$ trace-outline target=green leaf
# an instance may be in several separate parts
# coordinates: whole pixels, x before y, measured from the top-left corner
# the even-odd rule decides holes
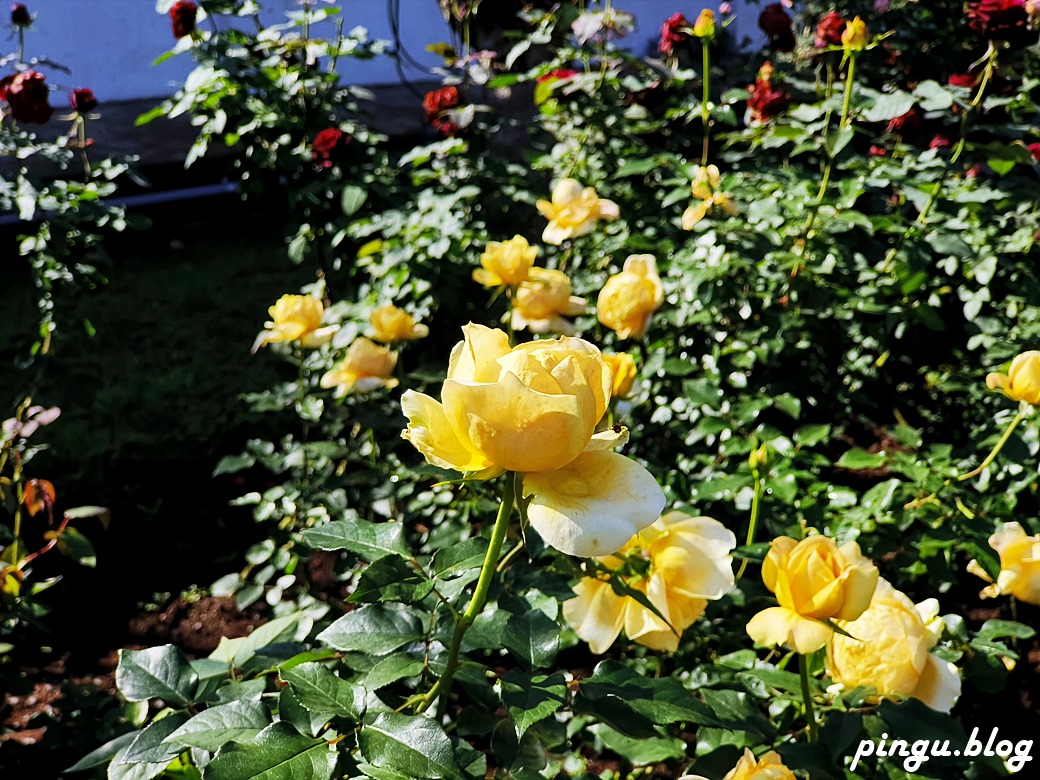
[[[166,738],[164,742],[179,750],[195,747],[214,752],[229,742],[249,742],[271,723],[271,717],[267,708],[258,701],[243,700],[212,707],[194,716]]]
[[[1007,637],[1013,637],[1019,639],[1029,639],[1036,635],[1036,630],[1030,626],[1017,622],[994,619],[990,619],[983,624],[975,638],[986,641]]]
[[[341,205],[345,216],[350,217],[354,215],[362,206],[366,202],[368,195],[366,190],[356,185],[347,185],[343,190],[341,194]]]
[[[907,113],[913,106],[916,99],[912,94],[900,91],[878,95],[872,106],[863,113],[862,118],[868,122],[876,122],[887,121]]]
[[[615,177],[619,178],[636,175],[643,175],[660,166],[657,159],[651,157],[649,158],[638,158],[625,160],[619,167],[615,173]]]
[[[319,663],[313,662],[303,664],[282,672],[280,678],[291,686],[299,702],[310,711],[317,713],[327,713],[347,719],[352,723],[358,723],[365,712],[367,695],[364,688],[347,682]]]
[[[416,717],[395,713],[382,713],[370,724],[364,726],[359,735],[359,747],[365,759],[375,767],[391,769],[408,777],[432,780],[463,778],[462,773],[457,766],[451,742],[440,726],[434,720],[424,717]]]
[[[934,111],[947,109],[953,104],[954,96],[934,80],[926,80],[919,83],[913,91],[914,96],[920,101],[921,108],[925,111]]]
[[[530,726],[553,714],[565,704],[567,697],[566,679],[560,671],[550,675],[529,675],[517,669],[512,669],[501,677],[501,698],[515,725],[517,739],[522,740],[524,734]]]
[[[538,609],[527,613],[511,615],[506,623],[502,638],[502,644],[522,660],[531,669],[545,667],[554,659],[559,649],[560,633],[559,625]]]
[[[285,723],[276,722],[266,728],[250,743],[241,745],[233,743],[223,747],[203,770],[203,780],[301,780],[330,780],[335,770],[337,755],[325,740],[312,738],[301,735]]]
[[[457,544],[438,550],[433,558],[432,569],[435,578],[444,579],[450,578],[469,570],[481,568],[489,545],[489,541],[481,537],[474,537]]]
[[[412,567],[402,558],[396,555],[383,557],[369,565],[359,578],[355,591],[347,599],[349,603],[378,602],[389,602],[415,603],[425,598],[433,590],[433,582],[427,578],[423,572]]]
[[[136,730],[121,735],[107,742],[89,753],[63,772],[63,774],[78,772],[103,765],[111,761],[114,756],[133,742],[142,731]]]
[[[260,626],[247,636],[232,639],[222,637],[216,649],[208,658],[224,662],[230,667],[241,668],[247,663],[263,648],[274,644],[293,640],[302,620],[307,619],[303,613],[295,613],[272,620]]]
[[[154,698],[160,698],[172,707],[184,707],[191,703],[199,679],[183,653],[171,644],[139,651],[121,649],[116,674],[116,684],[121,694],[129,701],[142,701]]]
[[[334,521],[303,532],[300,537],[304,544],[312,548],[330,551],[337,550],[347,550],[356,554],[366,561],[371,562],[392,554],[408,557],[409,553],[404,541],[403,525],[399,523],[375,523],[357,519],[351,520]]]
[[[424,634],[423,624],[416,615],[409,611],[381,605],[366,605],[339,618],[318,635],[317,639],[339,650],[364,652],[373,655],[384,655],[408,643],[421,640]]]
[[[649,737],[638,739],[630,737],[604,724],[596,724],[591,729],[611,751],[626,759],[635,766],[644,766],[674,759],[683,758],[686,754],[686,745],[681,739],[670,737]]]
[[[96,564],[96,553],[91,541],[73,527],[67,526],[57,537],[57,549],[65,556],[88,568],[94,568]]]
[[[404,678],[420,675],[426,667],[422,660],[402,654],[393,654],[379,660],[358,682],[368,691],[373,691]]]
[[[844,453],[835,464],[838,467],[852,470],[856,470],[877,468],[885,464],[888,456],[884,453],[870,453],[861,449],[852,449]]]
[[[152,723],[138,734],[131,744],[118,752],[108,767],[108,779],[113,780],[149,780],[161,774],[180,751],[176,748],[162,744],[163,740],[189,718],[186,713],[174,713]]]

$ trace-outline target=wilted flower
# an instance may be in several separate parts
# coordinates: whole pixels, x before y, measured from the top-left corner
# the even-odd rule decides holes
[[[779,754],[774,751],[767,751],[760,759],[756,759],[751,749],[745,748],[743,756],[739,760],[736,766],[725,775],[722,780],[798,780],[793,772],[783,764]],[[701,775],[684,775],[678,780],[709,780]]]
[[[846,20],[838,11],[831,11],[822,17],[816,27],[814,43],[815,48],[826,48],[842,45],[842,34],[846,27]]]
[[[1036,40],[1036,35],[1029,28],[1029,17],[1026,10],[1024,0],[980,0],[979,2],[969,3],[966,9],[969,27],[990,40],[1007,42],[1013,45],[1025,45]]]
[[[620,216],[617,204],[609,200],[599,198],[593,187],[583,187],[574,179],[564,178],[553,189],[551,201],[538,200],[536,204],[539,212],[549,221],[542,234],[542,240],[549,244],[560,245],[563,241],[590,233],[601,219],[611,220]]]
[[[942,621],[938,619],[938,601],[929,599],[916,606],[906,595],[892,587],[886,580],[880,578],[869,608],[856,620],[836,623],[850,636],[833,633],[827,647],[826,666],[828,675],[843,688],[873,687],[879,696],[915,697],[936,710],[948,712],[960,693],[961,683],[956,667],[930,652],[941,634]]]
[[[781,3],[771,3],[764,8],[759,16],[758,25],[769,38],[772,48],[781,52],[790,52],[794,50],[796,42],[792,26],[792,20]]]
[[[11,9],[11,24],[16,27],[28,27],[31,23],[31,17],[26,5],[22,3],[13,3]]]
[[[851,21],[847,22],[845,29],[841,36],[841,42],[847,52],[863,50],[869,42],[869,33],[865,23],[858,15]]]
[[[351,139],[350,135],[335,127],[330,127],[322,130],[316,135],[312,144],[311,158],[322,168],[329,168],[333,166],[337,154]]]
[[[511,315],[513,330],[521,330],[526,327],[533,333],[558,333],[573,336],[576,330],[573,324],[565,318],[584,313],[587,303],[586,299],[572,295],[572,286],[569,278],[562,271],[538,268],[532,268],[523,282],[518,286]]]
[[[863,557],[857,544],[851,541],[839,547],[832,538],[815,534],[799,541],[788,537],[779,537],[773,541],[762,567],[762,576],[765,584],[776,596],[780,606],[768,608],[755,615],[747,625],[748,634],[758,644],[768,646],[784,644],[802,655],[824,647],[833,630],[823,621],[832,620],[856,620],[869,605],[878,579],[878,570],[870,560]]]
[[[737,214],[736,206],[729,194],[718,191],[721,181],[721,175],[718,167],[713,164],[706,166],[695,166],[694,173],[694,180],[691,186],[692,196],[700,202],[687,208],[682,217],[682,226],[684,230],[690,230],[710,213],[713,208],[717,206],[730,216]]]
[[[600,292],[597,303],[597,315],[600,322],[615,331],[619,338],[641,338],[647,331],[653,314],[661,305],[664,298],[662,285],[653,254],[630,255],[625,261],[622,272],[608,278]]]
[[[610,554],[658,517],[666,499],[653,477],[639,463],[607,450],[627,439],[625,432],[606,431],[593,435],[608,406],[612,376],[596,347],[584,340],[568,337],[526,343],[513,348],[506,333],[470,323],[463,329],[465,338],[453,349],[440,401],[408,389],[401,398],[402,409],[409,422],[403,434],[431,464],[487,479],[507,471],[524,473],[523,484],[529,522],[550,545],[563,552],[584,557]]]
[[[504,242],[489,242],[480,259],[482,268],[473,270],[472,279],[486,287],[498,287],[504,285],[517,286],[526,279],[537,255],[537,248],[530,245],[525,237],[518,235]]]
[[[693,26],[693,36],[703,39],[710,39],[714,38],[715,30],[714,12],[705,8],[700,13]]]
[[[169,9],[172,31],[175,38],[179,39],[192,34],[195,30],[198,6],[189,0],[179,0]]]
[[[56,499],[56,492],[52,483],[45,479],[30,479],[25,484],[23,496],[23,505],[30,516],[34,516],[45,509],[49,510],[53,505]]]
[[[298,341],[303,348],[317,348],[329,342],[339,326],[321,326],[324,310],[323,301],[308,295],[285,294],[268,310],[272,320],[265,323],[266,330],[259,334],[253,346],[253,351],[266,344]]]
[[[380,387],[393,388],[399,383],[393,375],[398,357],[396,353],[363,337],[359,337],[351,343],[344,358],[321,377],[320,384],[321,388],[335,388],[334,395],[340,397],[350,392],[369,392]]]
[[[1027,536],[1022,526],[1016,522],[1004,523],[1000,529],[989,537],[989,544],[999,554],[1001,568],[995,583],[989,575],[975,559],[969,562],[968,571],[991,583],[979,593],[982,599],[1008,595],[1027,603],[1040,605],[1040,535]]]
[[[675,13],[662,24],[658,49],[663,56],[671,56],[674,52],[675,46],[689,39],[691,29],[688,21],[682,13]]]
[[[730,554],[736,543],[733,533],[716,520],[706,517],[691,517],[675,510],[666,514],[632,538],[617,553],[598,559],[602,566],[612,571],[632,589],[643,594],[667,622],[631,597],[617,594],[608,580],[599,576],[585,577],[574,586],[576,597],[563,602],[563,617],[594,654],[605,653],[622,630],[629,639],[653,649],[673,651],[677,649],[681,633],[703,614],[709,600],[718,599],[731,589],[734,583]]]
[[[612,374],[612,398],[624,398],[631,390],[637,375],[637,370],[634,358],[628,353],[621,353],[617,354],[603,353],[602,357],[607,364]]]
[[[385,305],[375,309],[370,316],[371,330],[368,335],[376,341],[387,343],[420,339],[429,336],[429,328],[425,325],[416,323],[413,317],[405,311],[393,305]]]
[[[994,372],[987,374],[986,381],[987,387],[992,390],[998,390],[1012,400],[1026,403],[1035,406],[1040,405],[1040,351],[1030,350],[1015,356],[1011,363],[1008,374],[1003,374]]]
[[[70,106],[72,110],[80,114],[88,113],[97,108],[98,102],[92,90],[85,88],[73,90],[70,94]]]
[[[6,80],[0,96],[7,101],[13,118],[20,122],[42,124],[46,123],[54,112],[49,103],[49,89],[42,74],[33,70],[27,70],[18,73]]]

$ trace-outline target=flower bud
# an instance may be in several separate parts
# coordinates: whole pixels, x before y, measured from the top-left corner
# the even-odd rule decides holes
[[[852,51],[860,51],[864,49],[869,41],[869,33],[865,23],[858,15],[851,21],[847,22],[845,30],[841,36],[841,42],[847,52]]]
[[[28,27],[31,23],[31,17],[25,4],[21,3],[13,3],[11,13],[11,24],[17,27]]]
[[[716,31],[713,11],[704,8],[693,25],[693,36],[704,39],[713,39]]]

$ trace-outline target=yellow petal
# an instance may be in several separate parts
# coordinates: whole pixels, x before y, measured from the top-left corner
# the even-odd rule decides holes
[[[531,524],[548,544],[565,553],[582,557],[603,556],[617,551],[636,533],[656,520],[665,504],[665,495],[651,474],[635,461],[613,452],[596,451],[581,454],[572,462],[557,471],[527,475],[524,480],[525,493],[533,495],[527,511]]]
[[[911,695],[937,711],[948,713],[961,693],[961,680],[956,666],[949,662],[941,659],[936,655],[929,653],[926,664],[916,687]]]
[[[589,644],[591,651],[596,654],[605,653],[620,633],[624,617],[624,606],[625,598],[616,594],[609,583],[591,578],[584,578],[574,586],[576,597],[563,602],[563,614],[566,621],[580,638]]]
[[[401,397],[402,410],[409,421],[408,427],[401,435],[416,447],[431,464],[465,473],[482,471],[494,465],[483,457],[458,436],[449,423],[442,405],[432,398],[408,389]]]
[[[472,322],[463,327],[464,339],[452,349],[446,378],[464,381],[491,382],[498,380],[500,369],[497,360],[511,351],[508,335],[500,329],[492,329]]]

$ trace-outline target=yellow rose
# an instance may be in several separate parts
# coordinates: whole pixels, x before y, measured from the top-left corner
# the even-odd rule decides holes
[[[722,780],[798,780],[793,772],[783,764],[779,754],[774,751],[769,751],[763,755],[761,759],[756,759],[754,755],[750,749],[745,748],[744,754],[739,760],[736,766],[724,776]],[[678,780],[709,780],[701,775],[684,775]]]
[[[405,311],[392,305],[385,305],[374,310],[370,316],[371,329],[368,335],[374,340],[385,343],[421,339],[429,335],[429,328],[425,325],[417,324],[412,316]]]
[[[930,649],[936,644],[939,635],[929,630],[928,623],[936,617],[939,604],[932,598],[916,606],[905,594],[896,590],[885,579],[880,579],[869,607],[854,621],[836,621],[838,625],[854,639],[834,632],[827,646],[826,669],[834,682],[845,688],[872,687],[880,696],[915,697],[936,710],[948,712],[960,693],[960,679],[956,667],[931,653]]]
[[[676,651],[680,638],[668,625],[680,633],[702,615],[708,601],[719,598],[731,589],[734,583],[730,553],[736,543],[733,533],[716,520],[705,517],[692,517],[676,511],[666,514],[634,537],[617,553],[599,559],[607,568],[619,571],[630,587],[644,594],[666,619],[667,623],[632,598],[616,594],[608,581],[593,577],[583,578],[574,588],[577,597],[563,603],[564,618],[582,640],[588,642],[593,653],[605,653],[621,631],[635,642],[654,649]]]
[[[1023,401],[1034,406],[1040,405],[1040,351],[1032,350],[1017,355],[1012,361],[1007,375],[999,373],[989,373],[986,378],[986,384],[988,388],[998,390],[1011,399],[1017,401]]]
[[[713,11],[706,9],[701,11],[693,26],[693,36],[700,38],[713,38],[715,34],[715,23]]]
[[[847,22],[846,27],[841,36],[841,40],[846,51],[859,51],[864,49],[869,41],[869,33],[865,23],[858,15],[851,21]]]
[[[583,187],[574,179],[567,178],[560,181],[554,188],[551,201],[539,200],[536,204],[539,211],[549,222],[543,232],[542,240],[549,244],[560,245],[566,240],[588,234],[593,230],[600,219],[608,220],[617,218],[619,214],[617,204],[612,201],[599,198],[593,187]]]
[[[336,388],[334,395],[340,397],[351,391],[368,392],[379,387],[393,388],[398,384],[398,380],[392,376],[397,360],[397,354],[363,337],[359,337],[351,343],[343,360],[321,377],[320,386],[324,388]]]
[[[254,352],[260,347],[270,343],[299,341],[304,348],[317,348],[329,342],[339,326],[321,327],[324,310],[323,302],[313,296],[288,294],[283,296],[268,310],[272,320],[265,323],[266,330],[260,333],[252,348]]]
[[[609,278],[600,292],[597,303],[597,315],[601,323],[615,331],[619,338],[642,338],[649,326],[652,315],[664,300],[663,287],[657,271],[654,255],[630,255],[625,261],[622,272]]]
[[[850,542],[838,547],[832,538],[814,534],[800,541],[787,537],[779,537],[773,541],[762,567],[763,582],[776,596],[780,606],[766,609],[754,616],[747,626],[748,635],[758,644],[768,646],[785,644],[799,653],[810,653],[824,646],[832,633],[824,620],[853,620],[859,617],[870,603],[878,578],[878,571],[874,564],[862,556],[858,544]]]
[[[692,195],[699,201],[688,207],[682,216],[682,229],[690,230],[710,213],[716,207],[720,207],[727,215],[734,216],[738,213],[737,208],[729,194],[718,191],[721,180],[721,173],[716,165],[701,166],[694,167],[694,177],[691,187]]]
[[[619,398],[626,397],[631,390],[637,375],[637,370],[634,358],[629,353],[611,354],[604,353],[602,357],[607,364],[611,372],[613,380],[612,389],[612,397]]]
[[[584,340],[568,337],[526,343],[512,348],[505,332],[473,324],[464,327],[464,340],[453,349],[440,400],[409,390],[402,397],[402,408],[409,424],[403,435],[434,465],[487,478],[509,471],[525,473],[523,489],[531,494],[527,518],[549,544],[566,553],[584,556],[613,553],[639,530],[655,520],[664,504],[664,494],[647,470],[626,457],[606,451],[626,437],[611,430],[593,434],[608,405],[613,378],[597,348]]]
[[[473,271],[472,276],[475,281],[487,287],[498,287],[504,285],[517,286],[527,279],[538,251],[536,247],[531,247],[523,236],[517,235],[505,242],[489,242],[485,251],[480,258],[482,268]]]
[[[560,333],[566,335],[575,335],[576,327],[563,317],[584,313],[587,300],[571,295],[572,287],[569,278],[561,271],[538,268],[532,268],[526,280],[518,286],[512,312],[512,326],[515,331],[527,328],[534,333]]]
[[[992,583],[981,591],[981,597],[987,598],[1009,595],[1023,602],[1040,605],[1040,535],[1027,536],[1022,526],[1016,522],[1006,523],[995,533],[989,537],[989,545],[999,553],[1001,569],[995,583],[976,560],[969,561],[968,571]]]

